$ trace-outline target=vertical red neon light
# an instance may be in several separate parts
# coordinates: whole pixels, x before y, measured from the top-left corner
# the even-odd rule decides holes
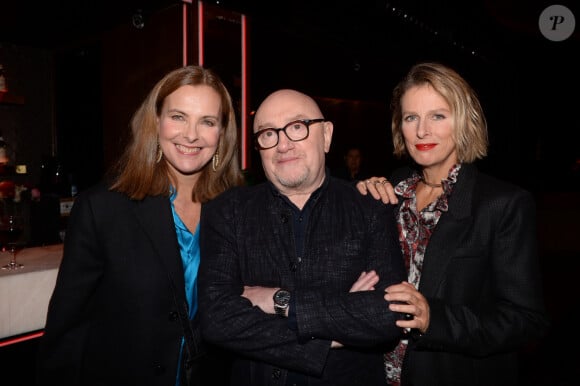
[[[247,42],[248,36],[246,15],[241,14],[241,105],[240,130],[241,168],[244,170],[248,168],[248,136],[247,132],[248,116],[248,87],[247,66],[248,62],[247,53]],[[205,37],[204,32],[204,9],[203,2],[200,0],[197,3],[197,17],[198,21],[197,25],[198,53],[198,65],[204,66],[204,41]],[[188,32],[189,28],[188,14],[187,9],[188,4],[192,4],[192,0],[183,0],[182,18],[183,26],[183,65],[188,65],[188,44],[190,36]]]
[[[187,47],[188,39],[188,16],[187,7],[188,7],[187,3],[191,4],[191,1],[186,1],[184,0],[182,6],[182,65],[184,66],[188,65],[188,45]]]
[[[241,166],[242,170],[246,170],[248,167],[248,146],[247,122],[248,112],[247,77],[247,23],[246,16],[242,14],[241,17],[241,50],[242,48],[241,56],[242,60],[241,67],[241,114],[240,121],[241,137],[240,135],[241,143]]]
[[[198,63],[200,66],[204,66],[204,23],[203,2],[198,0],[198,6],[197,10],[198,14]]]

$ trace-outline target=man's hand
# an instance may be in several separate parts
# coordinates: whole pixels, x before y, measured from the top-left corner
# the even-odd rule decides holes
[[[359,277],[351,287],[349,292],[370,291],[375,289],[374,285],[378,284],[379,277],[376,271],[372,270],[368,272],[363,271]],[[332,341],[331,348],[339,348],[344,347],[342,343],[336,341]]]
[[[260,308],[264,312],[270,314],[275,314],[273,299],[274,294],[280,288],[274,288],[258,286],[244,286],[244,290],[241,297],[244,297],[251,301],[252,305]]]
[[[249,299],[253,306],[257,306],[264,312],[270,314],[276,314],[273,305],[273,299],[274,293],[280,288],[273,288],[257,286],[244,286],[244,290],[241,296]],[[372,270],[368,272],[362,272],[357,280],[353,284],[349,292],[367,291],[374,290],[374,285],[378,284],[379,278],[376,271]],[[331,348],[339,348],[344,346],[340,342],[332,341],[331,344]]]
[[[367,291],[376,289],[373,287],[379,282],[379,277],[376,271],[372,270],[368,272],[362,272],[357,280],[351,287],[350,292]]]

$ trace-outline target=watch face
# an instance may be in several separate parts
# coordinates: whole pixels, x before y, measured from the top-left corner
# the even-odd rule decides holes
[[[276,305],[284,307],[287,306],[290,300],[290,292],[285,290],[279,290],[275,293],[274,297],[274,301]]]

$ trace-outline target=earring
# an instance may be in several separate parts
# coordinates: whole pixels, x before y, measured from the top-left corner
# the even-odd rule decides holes
[[[159,163],[161,161],[163,154],[163,153],[159,144],[158,144],[157,148],[157,152],[156,163]]]
[[[215,173],[216,172],[219,165],[219,153],[220,152],[216,151],[212,158],[212,169]]]

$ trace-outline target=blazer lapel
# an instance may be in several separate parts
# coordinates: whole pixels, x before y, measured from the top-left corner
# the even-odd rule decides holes
[[[184,288],[184,275],[180,252],[174,225],[173,217],[168,197],[157,196],[155,197],[148,197],[141,201],[137,202],[134,208],[134,212],[138,222],[140,223],[144,231],[148,236],[153,247],[155,254],[166,269],[170,279],[172,280],[175,288]],[[176,294],[181,298],[186,294]]]
[[[460,240],[464,239],[463,234],[470,228],[466,225],[469,223],[473,204],[473,192],[477,171],[474,165],[464,164],[459,173],[458,180],[449,199],[449,211],[443,214],[434,230],[426,250],[420,284],[420,291],[427,295],[431,295],[435,294],[440,285],[449,264],[454,251],[457,247]]]

